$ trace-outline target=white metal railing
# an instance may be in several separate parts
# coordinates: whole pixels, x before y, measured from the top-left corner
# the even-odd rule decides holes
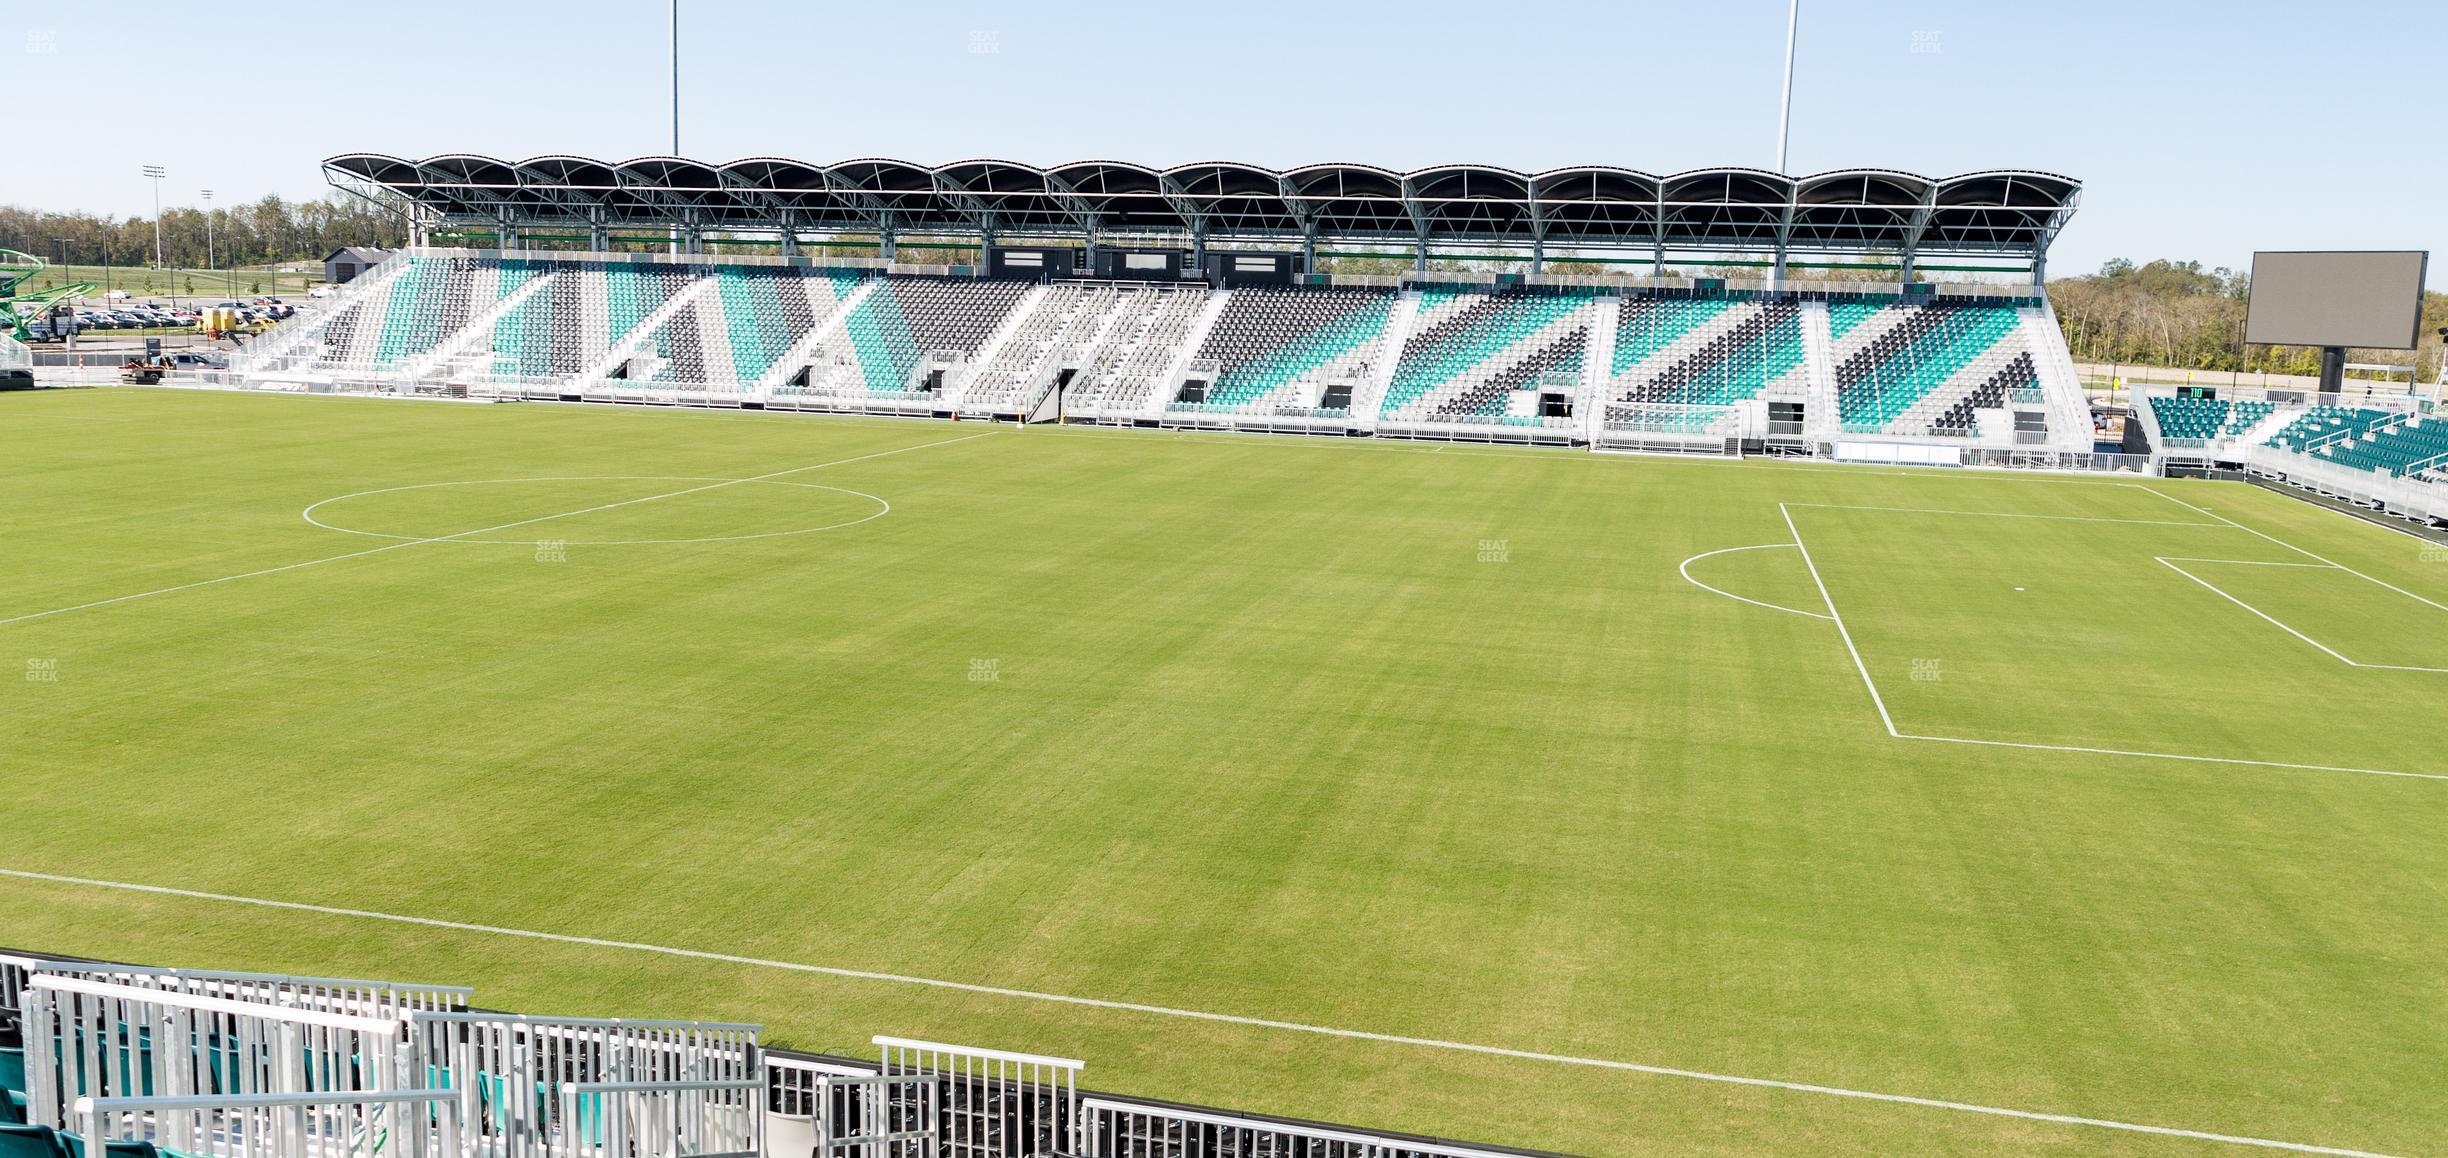
[[[473,991],[471,987],[247,972],[216,971],[79,962],[38,961],[31,964],[37,972],[75,974],[130,987],[375,1017],[394,1017],[411,1010],[450,1010],[464,1008]]]
[[[762,1061],[755,1041],[762,1027],[744,1024],[657,1020],[535,1017],[496,1013],[416,1011],[406,1015],[406,1067],[429,1082],[458,1089],[468,1148],[491,1158],[555,1158],[557,1140],[577,1125],[564,1117],[558,1087],[573,1083],[719,1083],[762,1078]]]
[[[597,1154],[622,1158],[763,1158],[762,1128],[765,1081],[760,1077],[717,1081],[641,1082],[572,1082],[561,1085],[562,1127],[550,1149],[557,1158],[583,1158]]]
[[[1088,1158],[1208,1158],[1212,1156],[1278,1155],[1302,1158],[1510,1158],[1501,1152],[1454,1143],[1391,1138],[1319,1126],[1247,1118],[1168,1106],[1153,1106],[1090,1096],[1080,1105],[1086,1122]]]
[[[25,986],[22,1037],[27,1044],[27,1114],[33,1123],[63,1129],[74,1097],[183,1096],[285,1093],[346,1093],[396,1087],[389,1063],[401,1041],[399,1016],[367,1016],[150,988],[38,969]]]
[[[341,1094],[313,1093],[171,1096],[81,1097],[75,1101],[73,1133],[81,1139],[86,1155],[101,1156],[110,1142],[139,1142],[195,1158],[348,1158],[379,1155],[383,1158],[461,1158],[465,1153],[454,1090],[412,1089]]]
[[[941,1158],[1030,1158],[1037,1155],[1082,1153],[1078,1077],[1084,1061],[883,1036],[872,1039],[881,1051],[880,1073],[887,1077],[927,1076],[939,1083],[939,1151]]]
[[[828,1076],[821,1080],[823,1113],[818,1117],[814,1141],[815,1158],[938,1158],[942,1140],[941,1094],[944,1087],[930,1075],[880,1075]]]
[[[11,954],[0,954],[0,1023],[14,1024],[20,1019],[23,1006],[23,993],[36,968],[45,963],[44,959]]]

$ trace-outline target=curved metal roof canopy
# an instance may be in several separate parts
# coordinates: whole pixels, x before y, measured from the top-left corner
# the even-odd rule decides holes
[[[931,167],[889,158],[861,158],[825,165],[764,156],[717,164],[660,155],[617,162],[553,155],[514,162],[457,153],[416,160],[353,152],[323,162],[327,179],[344,190],[402,198],[425,225],[672,229],[751,232],[913,232],[1054,237],[1179,234],[1215,241],[1319,240],[1441,245],[1704,251],[1937,252],[2042,255],[2079,203],[2079,181],[2038,171],[1995,170],[1938,178],[1882,169],[1854,169],[1797,177],[1748,168],[1711,168],[1661,176],[1614,167],[1580,166],[1529,174],[1487,165],[1439,165],[1404,173],[1360,164],[1329,163],[1281,169],[1212,160],[1162,169],[1115,161],[1084,161],[1044,168],[1006,160],[974,159]]]

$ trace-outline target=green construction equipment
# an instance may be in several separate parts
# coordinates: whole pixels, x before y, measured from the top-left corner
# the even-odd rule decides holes
[[[20,292],[20,287],[42,274],[49,264],[40,257],[14,250],[0,249],[0,334],[21,341],[32,339],[27,327],[28,321],[60,302],[84,296],[96,287],[92,282],[71,283],[37,291]]]

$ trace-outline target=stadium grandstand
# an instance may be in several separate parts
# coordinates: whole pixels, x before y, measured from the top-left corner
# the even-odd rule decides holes
[[[1795,177],[1732,167],[1661,176],[1606,166],[1524,173],[1473,164],[1399,172],[1343,163],[1279,170],[1219,161],[1160,169],[1104,160],[1042,168],[991,159],[929,167],[872,157],[823,166],[767,157],[716,165],[665,156],[616,163],[556,155],[516,163],[460,154],[410,160],[360,152],[324,162],[331,183],[407,214],[414,245],[246,352],[231,377],[252,387],[627,402],[1529,443],[1685,452],[1835,453],[1840,442],[1889,443],[1869,456],[1922,461],[1947,454],[2043,455],[2078,466],[2093,452],[2091,418],[2042,289],[2048,247],[2080,201],[2078,181],[2035,171],[1994,171],[1937,179],[1882,169]],[[1320,273],[1322,258],[1399,256],[1413,267],[1401,276]],[[1867,271],[1881,281],[1795,279],[1801,269]],[[1682,267],[1758,269],[1754,278],[1673,276]],[[641,234],[668,239],[668,252],[612,253]],[[958,262],[904,262],[916,245]],[[1453,272],[1454,259],[1523,273]],[[1552,273],[1560,260],[1621,274]]]
[[[825,166],[767,157],[715,165],[668,156],[613,162],[557,155],[516,162],[459,154],[414,160],[357,152],[323,162],[331,184],[406,214],[415,245],[251,347],[217,383],[264,389],[632,403],[1531,444],[1642,452],[1809,455],[1847,462],[2157,473],[2244,472],[2420,522],[2448,521],[2448,459],[2416,397],[2144,388],[2124,442],[2105,441],[2044,289],[2048,249],[2080,203],[2080,182],[2040,171],[2002,170],[1939,178],[1868,168],[1797,177],[1738,167],[1664,175],[1593,165],[1529,173],[1471,164],[1402,172],[1345,163],[1280,169],[1217,161],[1161,169],[1106,160],[1042,167],[983,159],[931,167],[871,157]],[[1325,273],[1329,259],[1396,259],[1402,274]]]

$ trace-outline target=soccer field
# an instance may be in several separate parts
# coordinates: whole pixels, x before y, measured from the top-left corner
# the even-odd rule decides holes
[[[94,389],[0,396],[0,871],[0,945],[149,962],[467,983],[499,1009],[763,1021],[773,1044],[859,1054],[877,1032],[1086,1058],[1089,1087],[1499,1143],[1595,1154],[2201,1154],[2279,1143],[2394,1154],[2437,1152],[2448,1131],[2447,827],[2448,563],[2416,538],[2242,485],[1652,459],[1417,444],[597,408]]]

